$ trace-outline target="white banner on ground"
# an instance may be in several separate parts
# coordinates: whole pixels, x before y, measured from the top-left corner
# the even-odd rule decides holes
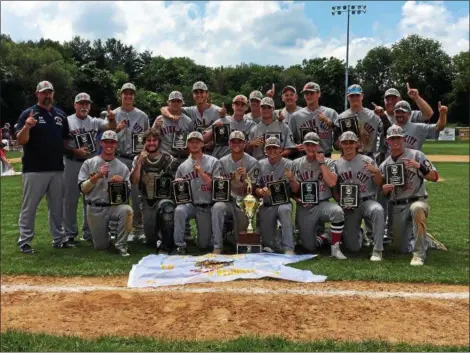
[[[237,279],[257,279],[265,277],[269,277],[299,282],[324,282],[327,277],[322,275],[314,275],[311,271],[292,268],[284,265],[311,259],[318,255],[288,255],[264,253],[258,254],[216,255],[210,254],[202,256],[150,255],[141,259],[137,265],[133,265],[129,275],[128,287],[132,288],[155,287],[206,282],[225,282]]]
[[[438,139],[440,141],[455,141],[455,128],[444,128],[444,130],[440,131]]]

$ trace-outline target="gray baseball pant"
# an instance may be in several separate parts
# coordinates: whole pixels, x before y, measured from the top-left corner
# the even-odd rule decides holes
[[[108,224],[111,219],[117,222],[117,232],[115,240],[115,249],[127,249],[127,238],[132,228],[132,223],[133,213],[132,209],[129,205],[123,204],[109,207],[96,207],[89,205],[87,207],[88,222],[92,237],[95,250],[101,250],[109,248],[110,244],[110,236],[108,232]]]
[[[175,222],[174,235],[175,245],[182,248],[186,248],[185,235],[185,226],[188,219],[195,218],[198,233],[197,238],[199,248],[208,248],[212,239],[211,211],[211,207],[207,206],[201,206],[190,204],[181,204],[176,207],[175,211],[174,222]]]
[[[78,204],[80,196],[82,196],[83,204],[83,209],[82,236],[85,241],[91,239],[91,234],[87,222],[86,205],[85,200],[78,187],[78,175],[83,162],[72,160],[64,157],[64,163],[65,167],[64,172],[64,189],[63,212],[63,227],[67,239],[74,239],[78,236],[77,213]]]
[[[427,227],[426,222],[430,209],[428,203],[423,200],[404,205],[395,205],[392,201],[389,205],[393,210],[393,236],[392,247],[402,253],[414,252],[412,253],[424,259],[426,258],[426,233]],[[419,227],[420,217],[423,217],[422,222],[422,227]],[[412,245],[414,241],[414,246]]]
[[[233,230],[237,240],[240,231],[246,229],[248,226],[248,219],[238,206],[231,202],[217,202],[213,205],[211,214],[214,249],[223,249],[223,234],[224,222],[227,216],[231,216],[233,220]]]
[[[63,171],[52,171],[50,172],[28,172],[22,174],[23,188],[23,196],[22,205],[19,218],[19,228],[20,236],[18,242],[20,248],[26,244],[31,245],[34,235],[34,227],[37,208],[44,195],[46,197],[48,208],[49,228],[53,238],[53,244],[57,245],[63,243],[67,240],[62,228],[63,202]]]
[[[133,221],[133,227],[135,232],[141,234],[143,231],[143,222],[142,205],[142,201],[140,198],[140,192],[137,184],[131,184],[131,195],[133,214],[134,212]],[[132,159],[127,158],[118,156],[118,159],[122,162],[128,167],[130,172],[132,169]]]
[[[357,208],[349,210],[344,210],[345,221],[343,235],[343,244],[347,250],[355,252],[360,250],[362,246],[362,240],[360,234],[361,224],[363,219],[371,225],[372,233],[374,244],[373,251],[383,251],[383,243],[385,223],[384,218],[384,211],[381,205],[376,201],[371,199],[360,203]]]
[[[344,212],[338,204],[327,201],[321,201],[318,205],[305,207],[298,203],[296,209],[296,216],[300,237],[304,248],[310,251],[316,250],[316,227],[319,222],[323,223],[339,223],[344,222]]]
[[[275,249],[275,241],[277,229],[277,219],[279,219],[281,224],[281,246],[283,251],[294,250],[293,228],[292,213],[292,204],[290,203],[274,206],[263,206],[259,209],[258,214],[260,221],[260,233],[262,238],[263,246]]]

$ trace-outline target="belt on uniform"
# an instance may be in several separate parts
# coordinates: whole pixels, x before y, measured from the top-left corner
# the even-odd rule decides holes
[[[135,155],[123,154],[118,154],[118,158],[119,157],[132,160],[134,159]]]
[[[375,196],[367,196],[369,197],[365,197],[361,199],[360,198],[360,202],[364,202],[372,199],[375,199]]]
[[[112,206],[108,203],[101,203],[91,202],[87,201],[87,204],[94,207],[109,207]]]
[[[426,199],[429,197],[427,196],[424,196],[420,197],[414,197],[405,199],[401,199],[393,201],[391,201],[393,204],[398,205],[404,205],[412,203],[421,200]]]
[[[195,206],[204,208],[209,207],[210,207],[214,204],[210,203],[208,204],[192,204]]]
[[[82,163],[87,160],[85,159],[79,159],[69,156],[65,156],[66,158],[70,160],[75,161]]]

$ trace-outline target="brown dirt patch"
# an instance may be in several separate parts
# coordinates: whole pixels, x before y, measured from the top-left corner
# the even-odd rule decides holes
[[[393,343],[406,341],[411,344],[422,344],[430,342],[437,345],[469,345],[469,300],[409,299],[402,298],[374,299],[359,297],[337,297],[303,296],[291,294],[275,295],[271,294],[201,293],[133,291],[117,287],[116,291],[99,291],[80,293],[43,293],[24,291],[1,294],[1,330],[14,329],[60,335],[73,334],[85,338],[93,338],[108,334],[122,336],[144,335],[163,339],[208,340],[233,339],[243,335],[258,335],[263,337],[277,335],[296,341],[308,341],[318,339],[327,339],[360,341],[366,339],[386,340]],[[225,288],[308,289],[335,289],[413,292],[467,292],[469,287],[452,285],[360,282],[330,282],[315,284],[303,284],[279,281],[256,280],[188,285],[184,287]],[[69,278],[20,276],[7,276],[2,278],[2,284],[59,285],[101,285],[125,287],[128,276],[108,277],[73,277]]]

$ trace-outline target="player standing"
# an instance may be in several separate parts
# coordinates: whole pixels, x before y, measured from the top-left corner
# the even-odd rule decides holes
[[[261,111],[261,101],[263,98],[263,94],[259,91],[252,91],[249,96],[250,111],[246,116],[247,118],[252,120],[257,124],[262,120]]]

